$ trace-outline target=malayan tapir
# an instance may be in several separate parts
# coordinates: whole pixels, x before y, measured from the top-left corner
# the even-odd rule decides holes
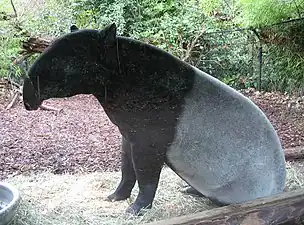
[[[165,163],[179,176],[190,185],[193,190],[222,205],[238,203],[280,193],[284,190],[286,175],[285,160],[281,144],[277,134],[272,125],[263,112],[250,100],[237,91],[213,77],[192,66],[172,55],[156,47],[133,39],[117,35],[115,22],[100,30],[72,28],[70,32],[55,40],[38,58],[32,65],[24,82],[23,95],[24,105],[27,110],[37,110],[43,100],[53,97],[59,98],[72,96],[78,94],[92,94],[97,98],[111,121],[118,127],[122,137],[122,178],[115,192],[107,197],[113,201],[128,199],[137,180],[139,187],[139,193],[134,203],[128,207],[127,212],[138,215],[142,208],[151,208],[157,188],[162,167]]]

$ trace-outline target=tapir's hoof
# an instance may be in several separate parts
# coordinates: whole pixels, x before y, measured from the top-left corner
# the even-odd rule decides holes
[[[138,211],[132,207],[134,205],[132,205],[128,207],[125,212],[126,214],[134,216],[140,216],[140,215],[139,211]]]
[[[187,187],[181,190],[182,193],[191,195],[197,197],[205,197],[204,195],[192,187],[190,186]]]
[[[138,205],[134,203],[128,207],[125,212],[127,212],[125,213],[133,216],[142,216],[144,213],[145,209],[150,209],[151,207],[152,206],[145,207],[141,207]]]
[[[120,201],[128,199],[130,196],[131,195],[120,195],[116,193],[114,193],[112,194],[108,196],[107,196],[106,200],[109,201],[113,202],[116,201]]]

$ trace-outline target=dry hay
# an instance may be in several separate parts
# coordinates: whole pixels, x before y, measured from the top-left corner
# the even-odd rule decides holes
[[[66,174],[62,175],[56,175],[49,173],[43,173],[29,176],[19,175],[8,179],[7,181],[19,188],[22,196],[22,201],[17,215],[11,225],[83,225],[132,224],[141,224],[143,223],[206,210],[216,207],[209,201],[203,198],[198,198],[180,193],[181,186],[185,184],[173,171],[165,167],[161,175],[160,185],[157,192],[153,208],[147,212],[144,216],[136,218],[128,217],[122,213],[126,208],[135,198],[138,192],[137,184],[129,200],[117,202],[111,202],[105,201],[106,196],[113,191],[120,179],[120,173],[114,172],[96,173],[73,175]],[[294,163],[287,166],[288,172],[286,190],[293,190],[302,187],[304,183],[304,174],[299,172]]]

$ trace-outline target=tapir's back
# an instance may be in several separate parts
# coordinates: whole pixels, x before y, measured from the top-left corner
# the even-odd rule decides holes
[[[205,195],[223,203],[231,203],[244,201],[281,192],[284,188],[286,175],[284,154],[278,137],[274,129],[262,111],[247,98],[225,84],[193,67],[196,74],[193,87],[186,97],[185,102],[176,130],[176,134],[172,145],[167,154],[168,162],[176,172],[192,186]]]

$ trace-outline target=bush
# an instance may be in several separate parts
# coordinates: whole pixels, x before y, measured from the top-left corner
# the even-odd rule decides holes
[[[186,50],[181,47],[182,43],[188,44],[198,33],[203,28],[203,24],[206,18],[203,14],[198,5],[191,1],[187,0],[161,0],[143,0],[139,2],[134,0],[125,1],[121,0],[94,1],[88,0],[82,1],[76,0],[74,4],[75,10],[79,12],[76,16],[76,23],[84,27],[88,27],[101,28],[110,23],[115,22],[118,27],[118,33],[122,35],[132,37],[150,43],[170,52],[179,57],[182,57]]]
[[[3,11],[0,12],[0,78],[9,74],[16,70],[18,76],[20,72],[17,68],[12,65],[12,63],[17,54],[20,49],[20,42],[23,38],[21,35],[23,32],[15,28],[15,20],[12,9],[8,1],[3,1],[0,3],[0,7]]]
[[[249,26],[258,28],[259,27],[276,23],[292,18],[300,17],[304,10],[303,5],[304,7],[304,0],[283,1],[281,0],[239,0],[240,12],[236,19],[242,26],[249,27]]]
[[[52,0],[43,2],[43,4],[38,1],[24,2],[20,1],[16,1],[15,6],[17,9],[17,18],[11,16],[0,19],[0,24],[1,28],[0,33],[0,77],[8,77],[15,80],[19,80],[19,76],[24,75],[24,68],[20,67],[20,65],[13,64],[13,60],[18,57],[18,53],[21,49],[21,41],[26,40],[28,35],[41,36],[58,36],[69,31],[69,26],[73,21],[72,9],[67,2]],[[11,15],[14,13],[11,5],[9,1],[5,0],[0,5],[3,10],[2,15]],[[33,61],[37,55],[35,55],[28,60]],[[34,5],[26,5],[30,3]]]
[[[32,10],[27,12],[26,17],[23,23],[23,28],[29,31],[31,35],[56,37],[68,32],[70,25],[74,23],[73,16],[73,10],[71,6],[71,2],[67,1],[53,0],[48,0],[37,10]]]

